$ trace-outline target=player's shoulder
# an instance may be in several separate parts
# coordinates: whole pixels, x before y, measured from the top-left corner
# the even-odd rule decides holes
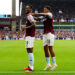
[[[27,17],[30,19],[34,18],[33,17],[30,13]]]
[[[34,16],[33,18],[32,14],[28,14],[27,19],[31,22],[35,21],[34,20]]]
[[[28,17],[33,17],[31,13],[30,14],[29,12]]]
[[[49,12],[48,15],[53,15],[52,12]]]
[[[52,12],[49,12],[48,15],[51,19],[53,16]]]

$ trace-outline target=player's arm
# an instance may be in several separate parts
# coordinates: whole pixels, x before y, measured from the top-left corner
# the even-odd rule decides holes
[[[31,28],[36,26],[36,23],[34,22],[32,22],[32,25],[24,28],[27,28],[25,29]]]
[[[37,16],[48,16],[48,14],[46,13],[32,13],[32,15]]]
[[[52,16],[52,13],[32,13],[32,15],[37,16],[49,16],[47,17],[52,18],[53,14]]]
[[[34,22],[32,22],[32,25],[27,27],[21,27],[22,31],[27,30],[25,29],[31,28],[36,26],[36,23]]]
[[[36,24],[34,20],[33,16],[29,15],[31,16],[28,16],[28,20],[30,21],[31,25],[26,27],[21,27],[23,31],[29,28],[35,27],[36,25]]]
[[[42,20],[43,18],[40,17],[42,16],[38,17],[35,17],[35,20],[38,21]]]

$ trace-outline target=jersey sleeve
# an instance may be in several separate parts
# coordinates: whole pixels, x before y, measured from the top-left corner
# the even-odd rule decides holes
[[[48,16],[51,20],[53,16],[52,13],[48,13]]]
[[[31,23],[35,21],[32,15],[30,15],[27,17],[30,22]]]
[[[41,19],[41,20],[45,18],[42,16],[40,16],[39,19]]]

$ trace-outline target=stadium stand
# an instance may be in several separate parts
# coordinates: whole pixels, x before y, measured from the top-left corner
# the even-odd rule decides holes
[[[0,40],[24,40],[25,38],[25,32],[19,32],[5,31],[0,31]],[[55,39],[58,40],[74,40],[75,38],[75,31],[55,31]],[[36,30],[36,37],[35,35],[36,39],[37,40],[41,40],[43,35],[43,30],[42,29],[40,30]]]
[[[43,12],[43,7],[46,5],[50,5],[52,9],[52,11],[54,15],[54,19],[58,19],[62,18],[67,19],[75,19],[75,0],[30,0],[24,1],[26,0],[20,0],[23,1],[24,5],[23,3],[24,7],[23,5],[23,16],[24,14],[25,9],[24,11],[25,7],[24,9],[25,5],[29,4],[33,5],[33,9],[34,11],[37,10],[40,12]],[[62,11],[62,13],[58,12],[61,11]]]
[[[60,18],[61,20],[61,22],[75,22],[75,0],[21,0],[19,1],[23,1],[22,16],[23,17],[22,21],[25,22],[25,17],[24,19],[25,13],[25,7],[28,3],[29,4],[33,5],[33,10],[35,13],[36,9],[38,12],[43,12],[43,9],[44,5],[50,5],[51,6],[54,17],[54,21],[56,22],[60,22]],[[17,25],[19,25],[19,17],[15,18],[0,18],[0,40],[5,40],[18,39],[16,40],[20,39],[21,40],[25,38],[25,32],[18,32],[20,31],[15,32],[2,30],[1,31],[2,27],[7,27],[7,25],[10,29],[11,27],[11,21],[14,20],[18,20]],[[71,28],[73,27],[70,28],[69,26],[69,30],[70,29],[68,32],[68,25],[67,28],[63,27],[62,28],[63,29],[56,29],[56,26],[55,29],[55,39],[59,39],[57,40],[61,39],[66,40],[64,39],[70,40],[71,39],[75,39],[75,26],[74,28],[73,26],[74,30],[73,32]],[[42,39],[43,34],[43,30],[41,28],[40,30],[36,30],[36,39],[38,40]],[[61,25],[59,24],[58,28],[60,28],[59,26]],[[63,30],[64,29],[66,30]]]

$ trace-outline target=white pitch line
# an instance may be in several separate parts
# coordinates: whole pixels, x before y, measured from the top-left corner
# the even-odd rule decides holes
[[[56,71],[52,72],[32,72],[35,73],[54,73],[52,74],[57,73],[75,73],[75,71]]]
[[[50,71],[51,72],[47,71],[49,72],[45,71],[34,71],[33,73],[41,74],[42,73],[54,73],[52,74],[58,73],[56,74],[61,73],[75,73],[75,71],[52,71],[54,72]],[[21,74],[26,72],[23,71],[0,71],[0,73],[20,73]]]

